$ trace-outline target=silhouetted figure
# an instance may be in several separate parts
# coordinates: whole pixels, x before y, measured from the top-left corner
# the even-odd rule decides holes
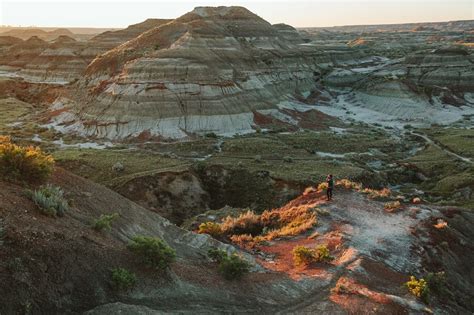
[[[331,174],[329,174],[326,179],[327,185],[327,192],[326,190],[327,195],[327,199],[328,201],[332,200],[334,185],[333,175]]]

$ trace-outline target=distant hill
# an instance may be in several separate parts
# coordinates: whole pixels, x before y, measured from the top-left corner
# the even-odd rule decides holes
[[[326,30],[336,32],[346,32],[350,33],[355,32],[359,32],[396,31],[425,31],[429,30],[436,31],[466,31],[474,29],[474,20],[461,20],[457,21],[437,22],[406,23],[402,24],[390,24],[368,25],[351,25],[327,27],[316,27],[300,28],[305,31]]]

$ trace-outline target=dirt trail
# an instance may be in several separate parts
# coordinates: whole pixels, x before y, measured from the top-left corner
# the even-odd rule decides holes
[[[473,162],[471,158],[464,157],[456,153],[451,151],[444,146],[441,145],[427,136],[423,134],[417,133],[412,131],[411,134],[420,137],[425,140],[428,144],[432,145],[439,149],[443,151],[447,154],[465,162],[470,164],[474,164],[474,160]]]

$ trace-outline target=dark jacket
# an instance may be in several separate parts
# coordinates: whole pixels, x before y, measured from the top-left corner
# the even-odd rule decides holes
[[[326,183],[327,181],[328,187],[329,189],[333,189],[334,187],[334,182],[333,178],[327,178]]]

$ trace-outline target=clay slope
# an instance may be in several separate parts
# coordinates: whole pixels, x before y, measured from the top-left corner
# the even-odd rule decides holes
[[[53,32],[47,32],[40,30],[34,30],[38,32],[52,35],[46,38],[50,41],[44,40],[45,36],[34,36],[25,41],[11,37],[0,37],[0,65],[5,69],[11,71],[15,71],[14,75],[31,82],[41,82],[66,84],[78,80],[90,62],[97,56],[137,36],[141,33],[149,29],[167,22],[169,20],[150,19],[140,23],[136,24],[122,30],[105,32],[88,41],[78,41],[71,35],[61,35],[60,30]],[[25,34],[29,32],[24,31]]]
[[[171,21],[167,19],[148,19],[143,22],[131,25],[124,29],[115,31],[107,31],[100,34],[94,37],[89,40],[89,50],[95,50],[99,54],[103,53],[111,49],[136,37],[142,33],[151,29],[167,23]]]
[[[93,56],[83,56],[82,51],[86,45],[84,42],[79,42],[68,36],[62,35],[50,42],[48,42],[34,36],[25,41],[12,45],[0,52],[1,55],[0,64],[4,68],[12,72],[14,76],[20,77],[31,82],[63,83],[68,83],[78,78],[85,68]]]
[[[291,300],[285,290],[290,290],[296,294],[302,294],[304,288],[283,276],[261,273],[262,268],[254,264],[252,276],[243,279],[238,286],[223,279],[219,274],[216,267],[206,256],[209,249],[215,247],[230,251],[236,251],[233,247],[221,243],[207,236],[184,231],[158,215],[142,208],[129,200],[103,187],[58,169],[50,182],[63,188],[72,207],[63,217],[53,218],[40,213],[35,204],[25,196],[26,188],[0,181],[0,195],[2,202],[0,209],[0,222],[2,231],[0,248],[0,313],[5,314],[21,313],[27,310],[33,313],[53,314],[80,313],[103,304],[118,302],[150,306],[155,309],[178,312],[183,311],[219,312],[231,310],[242,312],[270,309],[278,302]],[[144,267],[138,258],[125,247],[131,238],[137,235],[160,237],[176,250],[177,260],[167,272],[161,272]],[[112,289],[110,270],[118,267],[126,268],[137,274],[139,284],[133,290],[118,292]],[[119,213],[120,217],[113,223],[111,231],[96,232],[90,225],[102,214]],[[265,302],[258,301],[260,297],[264,297]],[[254,260],[248,255],[249,262]]]
[[[175,20],[146,32],[97,58],[87,67],[85,79],[80,84],[87,93],[77,93],[77,105],[72,107],[73,120],[69,113],[66,119],[59,118],[58,123],[65,123],[70,127],[66,130],[99,137],[120,138],[136,136],[141,133],[168,138],[182,138],[194,133],[214,132],[223,134],[252,131],[254,111],[275,110],[278,103],[291,97],[298,92],[309,91],[319,75],[316,59],[321,57],[318,53],[298,46],[294,37],[289,41],[289,34],[294,32],[291,28],[279,26],[275,27],[244,8],[238,7],[200,7]]]

